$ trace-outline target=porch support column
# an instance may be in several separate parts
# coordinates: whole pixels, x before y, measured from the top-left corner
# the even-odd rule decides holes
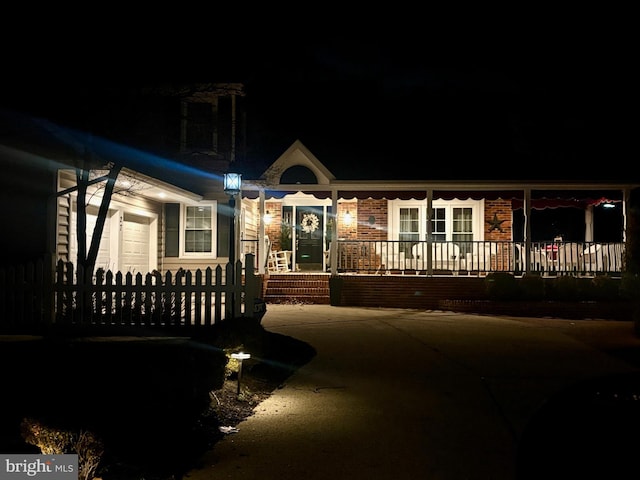
[[[332,197],[332,208],[331,213],[332,219],[331,236],[332,240],[330,243],[330,250],[329,254],[331,275],[333,276],[337,275],[338,262],[337,261],[337,222],[338,218],[337,214],[338,210],[338,191],[333,188],[331,193]]]
[[[427,276],[433,276],[432,259],[432,240],[433,242],[432,233],[432,222],[431,222],[433,210],[433,190],[428,188],[426,192],[427,208],[427,213],[426,217],[427,221],[426,228],[427,243],[426,247],[427,267]]]
[[[524,257],[522,260],[524,263],[524,273],[529,274],[531,270],[531,194],[531,190],[527,187],[524,191],[523,202],[524,224]]]
[[[267,263],[267,258],[268,254],[266,242],[264,241],[266,233],[264,219],[266,213],[265,206],[265,194],[263,190],[259,190],[259,226],[257,248],[258,272],[260,274],[265,274],[265,267]]]
[[[594,234],[593,236],[594,231],[593,226],[593,217],[594,209],[593,205],[588,205],[585,209],[585,242],[593,242]]]
[[[622,230],[623,235],[622,240],[625,247],[625,251],[628,251],[626,244],[628,239],[627,232],[628,224],[628,220],[627,216],[630,203],[631,193],[630,189],[624,188],[622,194],[623,192],[622,211],[622,223],[623,221]]]

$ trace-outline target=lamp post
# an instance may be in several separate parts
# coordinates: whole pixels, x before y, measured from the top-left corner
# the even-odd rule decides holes
[[[224,174],[223,188],[225,193],[229,196],[230,222],[229,231],[229,263],[232,265],[230,282],[235,288],[235,267],[236,259],[235,250],[236,246],[235,225],[235,195],[239,194],[241,190],[241,174],[233,173]],[[235,315],[233,292],[230,296],[231,305],[229,310],[233,319]]]

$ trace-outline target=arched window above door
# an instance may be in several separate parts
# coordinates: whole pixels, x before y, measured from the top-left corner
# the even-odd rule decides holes
[[[296,165],[291,167],[284,171],[280,179],[280,184],[319,184],[316,176],[307,166]]]

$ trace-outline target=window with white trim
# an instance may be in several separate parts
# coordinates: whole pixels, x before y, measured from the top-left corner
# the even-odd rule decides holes
[[[469,207],[452,207],[452,241],[473,241],[473,209]]]
[[[436,242],[443,242],[447,240],[446,230],[447,224],[447,210],[441,207],[439,208],[433,208],[433,212],[431,222],[431,226],[432,240]],[[426,239],[426,231],[424,237]]]
[[[433,200],[432,205],[431,228],[432,240],[438,242],[450,241],[463,242],[483,240],[482,216],[483,208],[483,200]],[[390,224],[389,239],[412,241],[423,241],[427,239],[427,214],[426,201],[410,201],[397,200],[389,202],[390,210]]]
[[[214,257],[216,254],[215,248],[216,244],[215,240],[217,235],[216,228],[216,221],[217,215],[215,202],[190,205],[183,205],[181,220],[181,252],[183,256],[192,257]]]
[[[212,249],[212,210],[210,206],[185,206],[185,238],[184,242],[185,246],[185,253],[211,253]]]

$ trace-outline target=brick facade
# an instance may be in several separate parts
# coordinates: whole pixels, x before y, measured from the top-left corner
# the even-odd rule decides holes
[[[387,240],[388,211],[386,199],[367,199],[358,201],[358,239],[363,240]]]
[[[497,200],[485,200],[484,223],[484,228],[485,240],[502,241],[512,241],[512,210],[511,201],[499,199]]]
[[[339,239],[354,240],[387,240],[388,230],[388,201],[384,199],[365,199],[357,201],[339,202],[337,214],[338,222],[337,235]],[[485,200],[484,223],[484,238],[488,241],[512,241],[512,209],[510,200]],[[281,202],[265,202],[265,210],[269,212],[272,219],[270,224],[265,226],[265,231],[271,240],[273,250],[281,250],[282,206]],[[347,211],[352,216],[351,225],[345,225],[343,220]]]

